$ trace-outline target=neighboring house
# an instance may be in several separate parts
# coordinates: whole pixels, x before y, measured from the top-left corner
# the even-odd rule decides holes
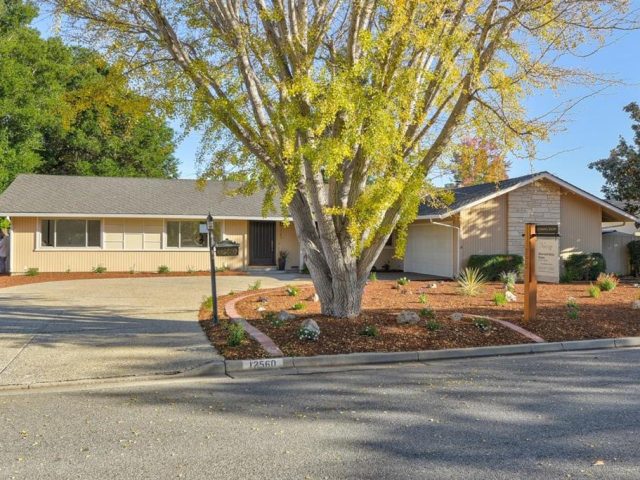
[[[627,247],[627,244],[632,241],[640,240],[640,222],[607,222],[603,223],[603,252],[607,265],[607,269],[618,274],[628,274],[631,272],[629,255]],[[626,203],[614,200],[609,200],[610,203],[622,209],[626,209]]]
[[[285,226],[283,216],[262,217],[263,192],[248,196],[228,196],[228,184],[210,181],[199,191],[194,180],[166,180],[154,179],[20,175],[0,197],[0,214],[11,217],[13,238],[10,259],[11,273],[21,273],[30,268],[38,268],[41,272],[88,271],[100,264],[110,271],[156,271],[161,264],[175,271],[208,270],[209,262],[206,234],[199,233],[209,210],[217,221],[216,240],[227,239],[239,243],[239,255],[219,258],[218,263],[232,269],[269,268],[275,266],[278,251],[288,251],[287,269],[299,267],[304,259],[292,224]],[[619,208],[584,191],[548,173],[544,172],[493,183],[455,189],[455,203],[441,210],[422,204],[416,221],[409,227],[405,259],[393,259],[393,237],[381,254],[375,266],[446,277],[456,276],[472,254],[523,254],[524,222],[560,225],[559,252],[562,257],[579,252],[602,252],[601,222],[632,222],[638,220]]]

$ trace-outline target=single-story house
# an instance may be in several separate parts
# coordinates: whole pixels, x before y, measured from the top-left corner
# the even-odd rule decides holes
[[[630,274],[630,261],[627,244],[633,241],[640,241],[640,222],[607,222],[603,223],[603,252],[607,265],[608,270],[621,274]],[[614,200],[609,200],[610,203],[622,209],[626,209],[626,203]],[[640,206],[639,202],[633,202],[635,205]]]
[[[13,226],[10,252],[10,272],[20,274],[33,267],[43,272],[89,271],[100,265],[110,271],[155,271],[163,264],[173,271],[209,270],[207,234],[203,228],[208,212],[216,218],[216,240],[231,240],[239,245],[237,255],[218,257],[218,265],[240,270],[275,267],[279,251],[288,251],[286,269],[300,267],[305,259],[292,224],[286,224],[284,216],[262,216],[263,193],[246,196],[229,196],[229,184],[209,180],[200,190],[194,180],[167,180],[163,179],[21,175],[0,195],[0,215],[9,217]],[[445,277],[455,277],[473,254],[523,254],[523,231],[525,222],[559,225],[559,258],[578,252],[602,252],[602,222],[637,222],[631,214],[546,172],[501,181],[454,189],[455,201],[446,208],[434,208],[426,204],[421,206],[416,220],[409,228],[405,259],[393,259],[393,237],[376,263],[377,268],[390,268]]]

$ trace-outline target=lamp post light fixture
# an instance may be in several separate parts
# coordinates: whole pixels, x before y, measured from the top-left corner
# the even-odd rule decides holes
[[[217,303],[216,273],[215,263],[216,245],[214,234],[214,220],[210,212],[209,213],[206,220],[208,234],[210,253],[210,267],[211,277],[212,299],[212,311],[213,315],[212,320],[213,325],[217,325],[219,323]]]

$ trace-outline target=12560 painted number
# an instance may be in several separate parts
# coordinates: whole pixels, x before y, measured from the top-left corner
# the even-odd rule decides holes
[[[247,360],[243,361],[243,369],[254,369],[275,368],[279,368],[283,366],[283,359],[265,359]]]

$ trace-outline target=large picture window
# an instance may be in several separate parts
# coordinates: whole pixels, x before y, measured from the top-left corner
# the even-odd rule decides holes
[[[99,220],[56,219],[58,220],[41,220],[41,247],[47,247],[76,248],[97,247],[101,247],[101,229]]]
[[[166,221],[167,247],[172,248],[208,248],[208,235],[205,221]],[[214,237],[218,242],[221,238],[221,230],[219,222],[215,222],[214,233]]]

